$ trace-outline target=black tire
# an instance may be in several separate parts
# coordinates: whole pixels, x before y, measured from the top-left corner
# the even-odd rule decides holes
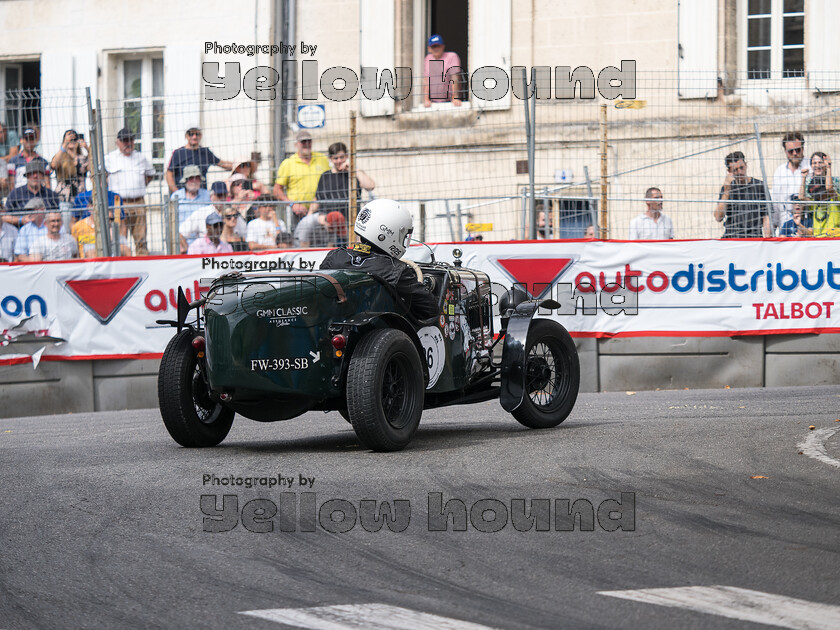
[[[160,411],[165,426],[172,438],[180,445],[186,447],[204,447],[215,446],[224,440],[230,430],[235,412],[211,400],[207,388],[200,372],[201,368],[192,345],[195,332],[184,330],[170,340],[162,356],[158,378],[158,390]]]
[[[530,428],[548,428],[557,426],[565,420],[572,411],[578,394],[580,383],[580,371],[578,355],[572,338],[563,326],[551,320],[540,319],[532,321],[528,331],[526,347],[525,388],[523,400],[519,407],[512,412],[517,421]]]
[[[347,408],[351,423],[360,441],[373,451],[395,451],[403,449],[411,440],[419,424],[422,413],[425,392],[422,365],[416,348],[407,335],[401,331],[393,329],[378,329],[370,332],[356,346],[349,366],[346,391],[347,395]]]

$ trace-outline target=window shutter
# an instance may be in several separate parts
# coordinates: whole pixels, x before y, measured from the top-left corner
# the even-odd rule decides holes
[[[389,69],[395,78],[395,13],[394,0],[360,0],[360,67],[376,67],[379,71],[376,79],[381,81],[381,74],[384,69]],[[368,99],[360,92],[360,111],[362,116],[380,116],[393,114],[395,110],[395,102],[386,89],[382,98],[375,100]]]
[[[95,108],[95,101],[98,95],[98,56],[96,50],[91,49],[75,52],[75,62],[76,90],[81,93],[84,99],[85,88],[90,87],[92,100]],[[85,110],[82,120],[87,122],[87,112]]]
[[[471,14],[469,18],[469,78],[476,69],[486,66],[494,66],[503,69],[509,78],[512,64],[511,57],[512,22],[511,0],[482,0],[478,2],[472,1],[469,6]],[[509,109],[511,101],[510,84],[507,94],[501,99],[494,101],[484,101],[470,96],[471,106],[483,109]]]
[[[806,42],[806,69],[808,73],[809,87],[814,90],[818,89],[823,92],[832,91],[840,91],[840,74],[837,70],[840,57],[840,41],[837,30],[840,19],[840,2],[826,0],[807,3],[806,8],[806,32],[808,36]]]
[[[73,117],[72,95],[74,87],[73,82],[73,56],[63,51],[43,51],[40,61],[42,99],[41,114],[40,153],[49,161],[60,148],[64,131],[69,128]],[[86,113],[83,120],[87,123]],[[85,134],[85,130],[77,130]]]
[[[717,64],[718,48],[718,3],[707,0],[678,0],[678,94],[680,98],[715,98],[717,93],[718,68]]]
[[[189,125],[200,123],[203,94],[201,79],[201,56],[202,44],[197,42],[187,44],[167,45],[164,51],[164,92],[166,97],[164,131],[166,165],[173,150],[185,144],[185,133]]]

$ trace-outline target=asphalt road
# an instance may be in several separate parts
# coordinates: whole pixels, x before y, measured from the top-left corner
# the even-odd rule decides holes
[[[241,612],[340,605],[382,604],[496,628],[759,628],[760,624],[680,607],[669,607],[603,595],[604,591],[722,585],[804,600],[806,622],[786,627],[820,627],[820,605],[840,605],[840,466],[839,387],[761,390],[697,390],[581,395],[571,418],[555,430],[526,430],[494,402],[426,412],[413,444],[401,453],[374,454],[360,448],[349,425],[337,414],[312,413],[292,421],[265,425],[238,417],[227,440],[216,449],[190,450],[178,447],[167,434],[156,410],[0,419],[0,629],[65,628],[219,628],[261,630],[289,627]],[[429,531],[441,521],[429,507],[437,498],[465,505],[466,530]],[[592,530],[555,531],[564,499],[593,511]],[[374,529],[361,500],[387,502],[404,521]],[[529,532],[518,499],[552,501]],[[246,487],[246,478],[278,479],[291,478],[291,485]],[[228,494],[237,497],[215,522],[212,515]],[[336,506],[354,520],[342,523],[327,513]],[[799,445],[810,435],[822,436],[805,454]],[[212,485],[217,480],[241,477],[242,486]],[[444,627],[442,623],[425,626],[408,616],[405,627]],[[535,529],[549,516],[549,532]],[[399,625],[385,611],[382,624]],[[271,533],[248,531],[273,526]],[[234,528],[211,534],[207,528]]]

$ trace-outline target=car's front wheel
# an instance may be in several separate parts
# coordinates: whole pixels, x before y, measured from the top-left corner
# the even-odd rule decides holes
[[[351,358],[347,379],[347,408],[351,423],[360,441],[374,451],[400,451],[409,443],[419,424],[422,413],[424,398],[424,384],[422,364],[415,346],[404,332],[392,329],[370,331],[357,345]]]
[[[578,355],[572,338],[563,326],[551,320],[540,319],[532,321],[527,334],[526,353],[524,372],[524,393],[522,402],[512,413],[521,424],[531,428],[547,428],[557,426],[565,420],[573,409],[578,394],[580,382],[580,371]]]
[[[215,446],[224,440],[230,430],[235,412],[212,400],[207,386],[202,364],[198,360],[191,342],[196,335],[190,330],[184,330],[170,340],[161,360],[158,378],[159,405],[164,425],[173,439],[183,447],[204,447]]]

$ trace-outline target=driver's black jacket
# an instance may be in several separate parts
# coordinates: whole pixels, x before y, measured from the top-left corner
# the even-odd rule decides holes
[[[405,263],[386,254],[377,251],[369,245],[361,243],[354,243],[347,247],[335,249],[329,252],[320,265],[320,270],[337,269],[356,270],[366,272],[383,282],[395,287],[396,291],[409,308],[411,313],[418,319],[424,320],[438,314],[437,300],[429,290],[418,281],[414,269]]]

